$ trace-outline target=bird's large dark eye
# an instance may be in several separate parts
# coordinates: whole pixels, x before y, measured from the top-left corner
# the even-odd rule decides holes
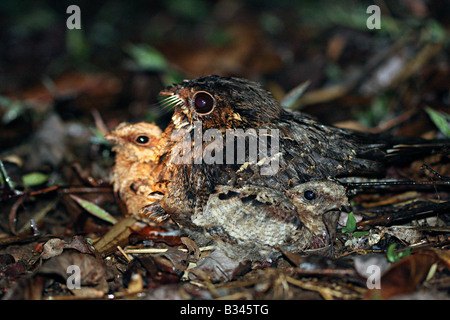
[[[135,142],[139,144],[147,144],[150,140],[150,138],[148,136],[144,135],[140,135],[136,137]]]
[[[307,190],[304,193],[304,198],[309,201],[311,201],[315,199],[316,198],[316,194],[313,192],[315,191]]]
[[[206,92],[202,91],[196,93],[193,99],[193,106],[194,108],[198,114],[206,114],[210,112],[214,109],[215,105],[215,100],[212,95]]]

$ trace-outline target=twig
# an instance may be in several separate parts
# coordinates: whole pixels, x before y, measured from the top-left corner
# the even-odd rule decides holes
[[[38,190],[19,193],[10,196],[5,200],[7,200],[19,197],[28,197],[46,194],[52,192],[58,192],[62,194],[81,193],[108,193],[113,191],[112,186],[108,185],[109,186],[88,187],[68,186],[58,186],[53,186]]]
[[[376,187],[397,186],[404,186],[408,185],[421,186],[435,185],[444,186],[450,186],[450,181],[418,181],[420,182],[414,181],[379,181],[375,182],[347,182],[349,183],[344,182],[342,183],[345,187],[349,188],[366,187]]]
[[[12,206],[10,210],[9,216],[8,221],[9,219],[9,224],[10,230],[13,235],[17,235],[16,228],[15,230],[15,225],[16,221],[17,213],[19,206],[23,203],[24,199],[24,197],[22,196],[18,198],[18,199]]]
[[[126,253],[138,254],[141,253],[163,253],[167,251],[169,249],[163,248],[146,248],[142,249],[127,249],[123,251]],[[199,248],[200,251],[210,251],[215,249],[215,246],[207,246]],[[183,248],[181,248],[177,250],[179,250],[184,252],[188,252],[188,250]]]
[[[436,176],[440,179],[446,181],[450,181],[450,177],[443,176],[431,168],[426,164],[424,164],[426,163],[422,164],[422,168],[425,168],[426,169]]]
[[[7,173],[3,163],[4,162],[0,160],[0,172],[8,188],[8,189],[14,193],[14,195],[21,195],[22,193],[22,192],[15,189],[9,176]]]
[[[416,201],[410,204],[412,205],[403,206],[394,211],[387,213],[380,217],[374,217],[376,218],[360,221],[357,225],[357,227],[364,227],[372,225],[383,225],[397,221],[408,219],[413,219],[428,214],[441,212],[450,209],[450,201],[437,203],[427,203],[421,206],[415,206],[421,202]]]
[[[355,271],[352,269],[332,269],[312,270],[304,269],[299,267],[295,268],[296,274],[302,275],[315,276],[334,276],[338,277],[349,276],[355,275]]]
[[[117,248],[128,261],[129,262],[132,260],[122,248],[121,246],[117,246]]]
[[[287,276],[286,278],[287,282],[293,285],[305,290],[318,292],[325,300],[334,300],[333,296],[334,296],[338,297],[342,295],[342,293],[336,290],[327,287],[323,287],[316,285],[312,284],[309,282],[301,281]]]

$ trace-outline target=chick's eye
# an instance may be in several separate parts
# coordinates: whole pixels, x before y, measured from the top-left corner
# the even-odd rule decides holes
[[[144,135],[141,135],[137,136],[135,140],[136,142],[136,143],[140,144],[144,144],[148,143],[150,139],[149,138],[149,137]]]
[[[309,201],[311,201],[315,199],[316,198],[316,194],[312,191],[310,190],[306,190],[304,193],[304,198]]]
[[[197,92],[194,97],[193,100],[193,106],[197,113],[200,114],[206,114],[210,112],[214,109],[215,105],[215,100],[212,95],[206,92],[202,91],[203,92]]]

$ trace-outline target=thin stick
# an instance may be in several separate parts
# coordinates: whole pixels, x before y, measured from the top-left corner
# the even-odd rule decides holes
[[[128,261],[129,262],[131,262],[132,259],[128,256],[126,252],[120,247],[122,246],[117,246],[117,248],[123,255]]]
[[[13,192],[16,196],[20,195],[23,193],[20,191],[15,189],[13,185],[12,181],[9,176],[4,166],[3,161],[0,160],[0,172],[3,178],[3,179],[7,186],[9,190]]]
[[[422,167],[428,170],[440,179],[442,180],[449,181],[450,179],[450,177],[443,176],[441,175],[437,172],[431,168],[426,164],[423,164]]]
[[[342,184],[347,188],[366,187],[386,186],[395,185],[430,185],[434,186],[437,185],[442,186],[446,186],[450,185],[450,181],[419,181],[421,182],[413,181],[379,181],[375,182],[351,182],[347,183],[343,182]]]
[[[165,248],[146,248],[144,249],[127,249],[123,251],[126,253],[136,254],[141,253],[163,253],[169,250]],[[205,247],[198,248],[201,250],[199,251],[210,251],[215,249],[215,246],[205,246]],[[177,250],[179,250],[184,252],[188,252],[188,250],[183,248],[181,248]]]

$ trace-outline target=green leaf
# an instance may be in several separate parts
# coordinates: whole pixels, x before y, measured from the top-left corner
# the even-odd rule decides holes
[[[353,212],[350,212],[348,215],[347,221],[345,229],[348,230],[345,232],[353,233],[356,229],[356,220]]]
[[[32,172],[22,176],[22,180],[25,187],[31,187],[35,186],[40,185],[48,181],[49,176],[46,174],[39,172]]]
[[[82,207],[87,211],[97,217],[112,224],[114,224],[118,221],[106,211],[92,202],[82,199],[74,195],[70,195],[72,199],[73,199]]]
[[[388,260],[389,261],[393,263],[399,260],[399,258],[395,251],[396,244],[394,243],[388,247],[386,255]]]
[[[395,250],[396,244],[394,243],[388,247],[387,254],[387,258],[390,262],[394,263],[400,260],[405,257],[410,255],[411,251],[411,247],[408,247],[405,251],[396,253]]]
[[[359,237],[365,236],[370,234],[370,232],[368,231],[355,231],[357,232],[353,232],[353,236],[358,238]]]
[[[434,110],[427,106],[426,111],[430,118],[436,126],[442,133],[448,137],[450,137],[450,114],[442,113]]]
[[[127,53],[131,56],[138,66],[142,69],[158,71],[168,71],[168,63],[164,56],[156,49],[148,45],[142,44],[140,45],[129,45],[126,49]]]

